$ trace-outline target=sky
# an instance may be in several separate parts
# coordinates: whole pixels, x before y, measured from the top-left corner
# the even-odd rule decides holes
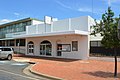
[[[117,18],[120,13],[120,0],[0,0],[0,24],[2,24],[8,22],[25,18],[29,17],[34,18],[41,19],[39,20],[44,20],[44,16],[50,16],[54,18],[58,18],[58,20],[69,18],[84,16],[86,16],[88,15],[94,18],[95,19],[99,20],[101,19],[101,15],[107,10],[108,6],[111,6],[111,8],[114,12]]]

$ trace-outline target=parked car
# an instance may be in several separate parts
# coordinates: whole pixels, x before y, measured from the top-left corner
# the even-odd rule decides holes
[[[0,47],[0,58],[2,59],[6,59],[11,60],[14,52],[13,49],[14,48],[6,47]]]

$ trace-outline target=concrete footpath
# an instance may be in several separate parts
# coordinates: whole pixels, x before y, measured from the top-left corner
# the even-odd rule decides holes
[[[115,62],[114,57],[89,57],[89,60],[97,60],[106,61],[110,61],[114,62],[114,60]],[[120,58],[117,58],[117,61],[120,62]]]
[[[47,77],[53,80],[55,79],[62,80],[60,79],[69,80],[115,80],[114,76],[113,78],[114,68],[114,58],[98,58],[92,57],[88,60],[77,60],[63,59],[51,58],[31,57],[33,58],[27,57],[14,57],[14,60],[19,61],[24,61],[33,62],[37,63],[33,65],[30,69],[30,71],[41,76]],[[120,62],[119,62],[118,63],[118,78],[116,78],[116,80],[120,80]],[[118,62],[119,60],[118,58]]]

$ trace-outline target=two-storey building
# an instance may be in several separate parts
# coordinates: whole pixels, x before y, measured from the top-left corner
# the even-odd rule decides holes
[[[14,48],[17,52],[25,53],[27,55],[35,56],[54,57],[61,58],[80,59],[86,59],[89,57],[89,53],[90,31],[90,26],[93,25],[94,21],[90,16],[81,16],[83,17],[65,19],[63,20],[52,21],[49,23],[44,22],[46,21],[35,20],[37,19],[28,18],[12,22],[6,24],[0,25],[0,46],[10,46]]]

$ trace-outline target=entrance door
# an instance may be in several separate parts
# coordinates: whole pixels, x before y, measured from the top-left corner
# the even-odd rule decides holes
[[[40,47],[40,55],[45,55],[46,51],[45,47],[46,48],[47,47],[43,44],[41,44]]]
[[[41,41],[40,48],[40,55],[42,55],[51,56],[52,46],[50,42],[48,41],[43,41],[42,43]]]
[[[45,48],[46,50],[46,55],[51,56],[52,46],[50,44],[46,44]]]
[[[31,40],[28,44],[28,54],[34,54],[34,44]]]
[[[57,56],[61,56],[62,54],[62,44],[57,44]]]

